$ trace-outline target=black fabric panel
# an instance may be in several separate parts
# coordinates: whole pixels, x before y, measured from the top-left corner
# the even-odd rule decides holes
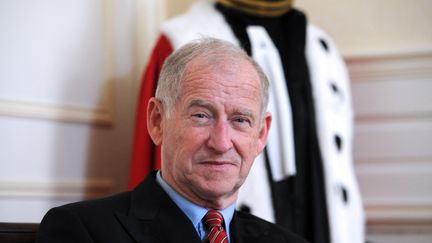
[[[259,25],[264,27],[268,32],[280,54],[287,83],[293,114],[294,137],[296,157],[297,174],[293,177],[278,181],[270,181],[276,220],[277,224],[281,225],[315,243],[330,243],[328,218],[324,185],[324,176],[321,156],[318,143],[315,124],[315,112],[313,103],[311,86],[305,54],[306,26],[306,17],[300,11],[293,9],[283,16],[277,17],[257,17],[216,4],[216,8],[223,14],[243,48],[251,55],[251,45],[246,30],[247,25]]]

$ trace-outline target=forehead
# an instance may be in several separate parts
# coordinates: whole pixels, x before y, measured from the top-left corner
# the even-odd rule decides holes
[[[189,106],[193,105],[193,101],[198,100],[202,100],[217,106],[221,105],[230,110],[249,110],[259,114],[261,106],[261,85],[258,74],[252,64],[245,60],[240,59],[236,60],[232,59],[208,60],[196,59],[189,64],[184,75],[182,88],[180,98],[182,105]]]
[[[246,91],[260,91],[262,87],[258,73],[253,65],[248,61],[243,58],[235,57],[224,55],[219,56],[203,57],[198,57],[193,60],[186,66],[185,73],[183,77],[183,88],[192,88],[189,86],[199,87],[201,86],[210,88],[216,86],[221,86],[229,88],[237,88]]]

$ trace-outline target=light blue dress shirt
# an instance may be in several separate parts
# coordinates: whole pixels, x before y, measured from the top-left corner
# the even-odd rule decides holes
[[[200,238],[203,240],[206,235],[206,232],[202,220],[206,213],[209,210],[196,204],[195,204],[182,196],[178,193],[169,185],[165,182],[161,175],[160,171],[157,172],[156,180],[162,188],[169,196],[174,202],[187,216],[193,224]],[[235,208],[235,203],[220,211],[224,218],[225,227],[227,234],[228,242],[230,242],[230,233],[229,226],[234,214]]]

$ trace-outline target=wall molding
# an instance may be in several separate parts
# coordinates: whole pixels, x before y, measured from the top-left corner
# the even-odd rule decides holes
[[[380,53],[346,56],[345,58],[351,79],[352,83],[353,100],[355,111],[355,119],[358,123],[401,122],[412,122],[419,121],[430,122],[432,118],[432,108],[431,104],[432,100],[426,92],[432,85],[432,50],[428,49],[408,52]],[[399,96],[405,92],[407,96]]]
[[[347,65],[352,82],[371,81],[381,81],[408,78],[417,78],[432,77],[432,50],[428,49],[426,50],[420,50],[407,52],[387,53],[379,53],[344,56]]]
[[[403,200],[399,199],[397,200],[391,200],[387,199],[385,200],[364,200],[364,205],[367,217],[367,221],[368,225],[398,225],[402,226],[417,225],[428,225],[432,226],[432,200],[419,200],[409,199]]]
[[[100,85],[100,99],[98,104],[89,104],[89,107],[74,105],[68,105],[60,103],[47,104],[35,101],[27,101],[17,98],[0,98],[0,116],[6,116],[27,118],[46,119],[56,121],[86,123],[98,125],[112,125],[114,117],[113,100],[113,89],[112,75],[114,59],[113,47],[113,5],[112,1],[101,1],[101,7],[103,10],[102,17],[103,46],[104,64],[103,79]]]
[[[111,106],[103,106],[87,108],[86,107],[70,106],[52,105],[6,100],[0,100],[0,115],[5,116],[28,118],[44,119],[67,122],[86,123],[101,125],[113,125],[113,112]]]
[[[42,181],[6,181],[4,180],[0,181],[0,199],[46,199],[69,200],[75,200],[97,198],[109,195],[112,191],[113,187],[113,181],[109,179],[90,179],[86,180],[70,180]]]
[[[431,183],[430,174],[432,170],[432,164],[430,160],[422,162],[412,163],[410,160],[395,162],[377,160],[375,161],[366,163],[357,161],[356,170],[357,176],[362,193],[368,231],[371,230],[378,232],[385,230],[392,232],[412,232],[421,228],[425,229],[432,230],[432,200],[430,187]]]

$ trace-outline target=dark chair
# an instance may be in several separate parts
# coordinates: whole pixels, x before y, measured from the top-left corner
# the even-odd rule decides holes
[[[36,238],[36,236],[39,226],[39,224],[35,223],[0,223],[0,243],[34,243]]]

